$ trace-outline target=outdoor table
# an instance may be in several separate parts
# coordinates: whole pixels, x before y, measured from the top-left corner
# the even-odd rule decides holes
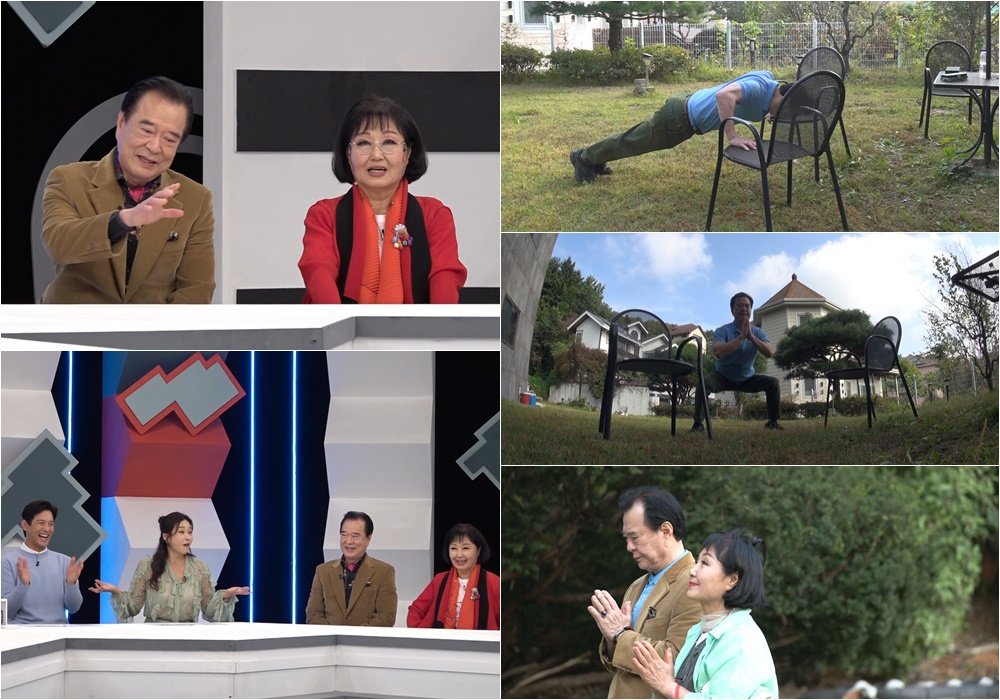
[[[983,144],[984,158],[984,167],[990,169],[992,156],[999,149],[993,137],[992,123],[997,113],[997,101],[993,102],[992,109],[989,101],[990,93],[996,91],[1000,88],[1000,78],[996,72],[987,77],[980,76],[977,71],[967,71],[967,80],[957,81],[951,81],[943,80],[944,71],[940,71],[933,82],[934,87],[958,88],[965,92],[977,103],[981,115],[979,134],[975,144],[966,152],[970,153],[960,165],[967,163],[977,154],[979,147]]]

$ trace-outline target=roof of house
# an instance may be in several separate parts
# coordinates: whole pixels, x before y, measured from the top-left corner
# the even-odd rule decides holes
[[[672,326],[671,329],[672,334],[686,335],[699,328],[699,326],[695,324],[691,323],[686,323],[688,324],[683,324]]]
[[[589,317],[602,328],[606,330],[610,330],[610,322],[588,311],[585,311],[568,325],[566,331],[572,331],[577,326]]]
[[[758,311],[783,303],[807,301],[817,303],[824,303],[829,305],[836,309],[840,308],[825,299],[825,297],[818,293],[799,281],[797,275],[793,273],[790,282],[787,284],[764,303],[758,306]]]

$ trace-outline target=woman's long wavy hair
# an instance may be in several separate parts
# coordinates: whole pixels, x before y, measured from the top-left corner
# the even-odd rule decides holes
[[[172,536],[176,531],[182,522],[187,521],[193,529],[193,520],[188,516],[179,512],[172,512],[158,518],[159,528],[161,533],[157,547],[151,561],[151,576],[149,584],[154,590],[159,590],[159,581],[165,570],[167,562],[167,544],[162,535]]]

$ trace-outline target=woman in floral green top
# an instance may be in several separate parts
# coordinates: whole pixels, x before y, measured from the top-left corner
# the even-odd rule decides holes
[[[89,590],[96,593],[108,592],[112,594],[111,602],[118,622],[130,621],[141,609],[146,622],[198,622],[199,610],[208,622],[232,622],[238,595],[249,595],[249,587],[233,587],[217,592],[208,567],[190,552],[193,536],[193,521],[184,513],[174,512],[158,518],[161,535],[156,551],[151,558],[145,558],[138,564],[128,591],[123,591],[113,584],[97,580]]]

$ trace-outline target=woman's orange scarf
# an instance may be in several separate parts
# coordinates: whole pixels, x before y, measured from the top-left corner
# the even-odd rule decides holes
[[[400,182],[386,212],[384,231],[384,240],[380,259],[379,250],[379,229],[372,206],[367,197],[358,186],[353,187],[355,211],[355,227],[362,221],[364,228],[362,234],[364,257],[358,303],[372,303],[399,304],[404,302],[401,260],[402,248],[395,247],[392,242],[392,236],[396,226],[404,223],[408,189],[405,177]]]
[[[477,562],[469,577],[466,589],[466,594],[459,614],[456,619],[455,611],[458,604],[458,596],[461,589],[456,569],[452,568],[449,574],[445,596],[446,604],[443,622],[445,628],[454,629],[476,629],[475,612],[476,604],[481,594],[477,588],[480,576],[480,566]]]

